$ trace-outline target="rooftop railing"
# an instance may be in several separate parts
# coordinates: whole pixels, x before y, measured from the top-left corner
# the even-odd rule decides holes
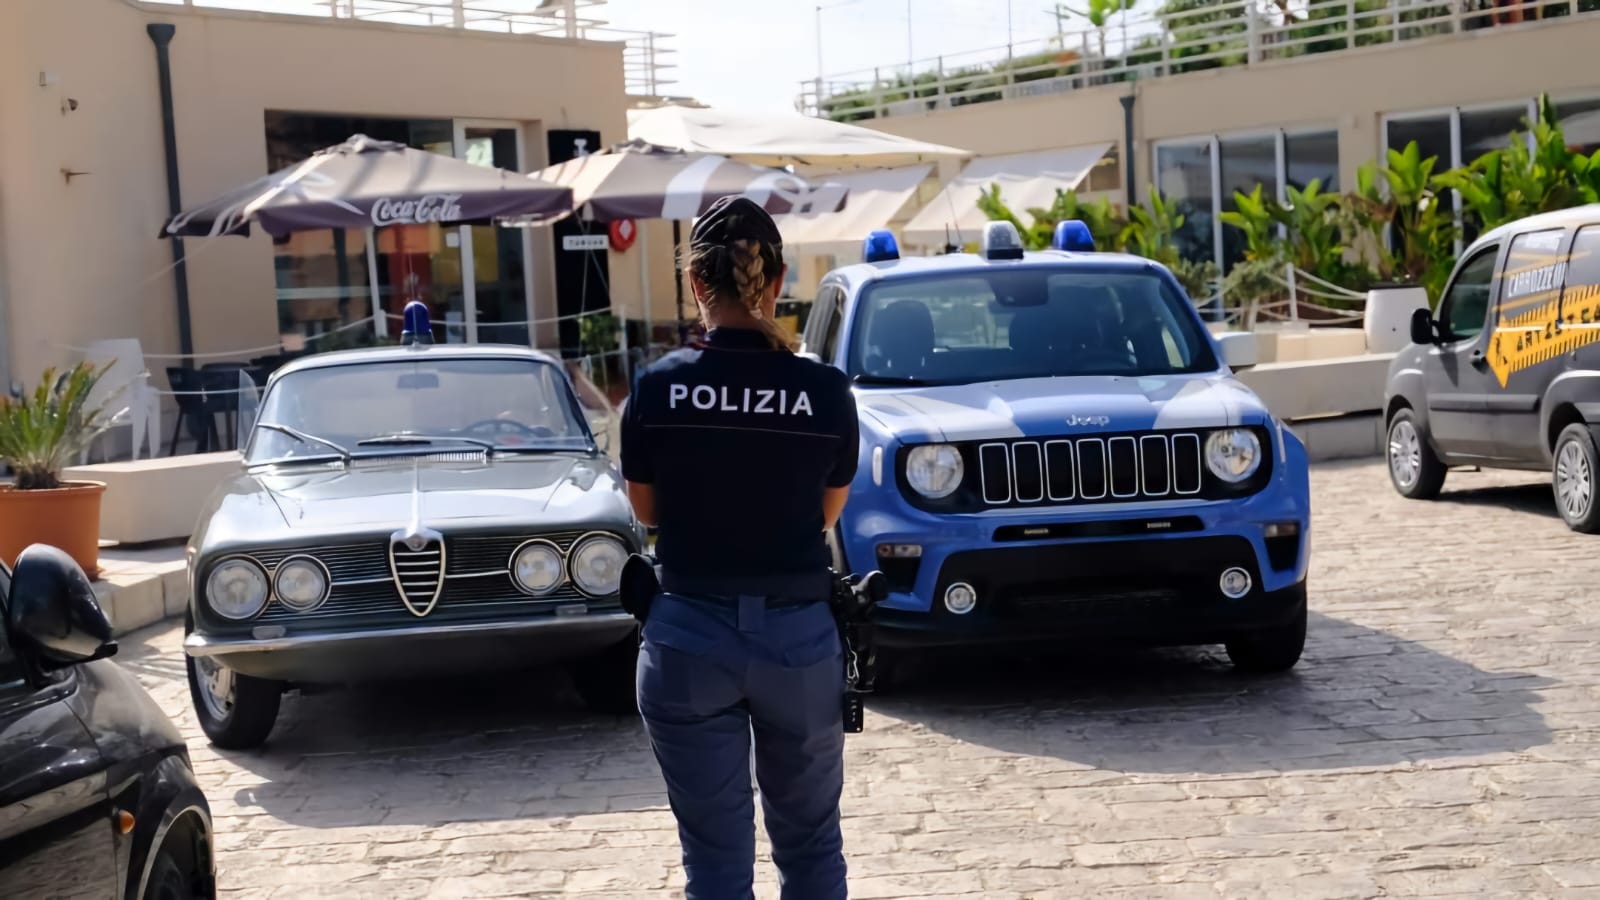
[[[628,93],[653,97],[663,95],[663,88],[676,82],[670,77],[673,68],[670,34],[614,28],[606,21],[592,16],[589,12],[604,6],[607,0],[126,0],[133,5],[147,7],[176,6],[290,16],[538,36],[562,39],[624,43],[624,75]]]
[[[890,117],[973,104],[1068,92],[1098,85],[1158,78],[1202,70],[1256,65],[1294,58],[1480,31],[1510,31],[1549,25],[1600,12],[1600,0],[1456,0],[1452,3],[1410,0],[1169,0],[1161,13],[1126,13],[1112,19],[1107,27],[1066,29],[1047,39],[826,76],[802,82],[796,106],[803,113],[844,121]]]

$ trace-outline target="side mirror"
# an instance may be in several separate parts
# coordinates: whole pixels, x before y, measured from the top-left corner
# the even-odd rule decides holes
[[[1249,332],[1229,332],[1218,335],[1218,341],[1221,349],[1224,364],[1235,371],[1256,366],[1259,357],[1256,336]]]
[[[1413,311],[1410,323],[1410,339],[1413,344],[1422,345],[1432,344],[1436,342],[1436,325],[1428,308],[1420,308]]]
[[[21,551],[13,573],[7,626],[18,653],[29,667],[42,673],[114,655],[118,647],[112,639],[112,626],[99,606],[89,580],[81,568],[63,550],[44,544],[34,544]]]

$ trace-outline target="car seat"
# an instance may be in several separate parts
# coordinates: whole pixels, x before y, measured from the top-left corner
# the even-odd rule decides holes
[[[878,312],[873,318],[868,341],[868,354],[875,368],[881,369],[880,374],[914,375],[923,369],[934,348],[934,327],[931,313],[924,303],[914,300],[900,300],[890,304]]]

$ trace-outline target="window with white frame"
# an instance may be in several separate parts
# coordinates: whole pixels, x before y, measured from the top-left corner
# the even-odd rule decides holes
[[[1384,117],[1385,150],[1403,150],[1412,140],[1417,143],[1422,158],[1436,157],[1434,173],[1470,164],[1491,151],[1507,147],[1514,132],[1525,133],[1537,116],[1537,100],[1531,99],[1480,107],[1438,109],[1388,115]],[[1461,242],[1462,247],[1477,236],[1477,229],[1470,223],[1462,223],[1464,227]],[[1460,198],[1452,196],[1450,201],[1460,223]]]

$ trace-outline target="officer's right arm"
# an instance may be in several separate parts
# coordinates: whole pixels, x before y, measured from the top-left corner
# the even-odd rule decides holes
[[[642,376],[637,379],[627,400],[621,425],[621,464],[629,498],[639,521],[648,526],[657,525],[653,485],[654,479],[654,468],[643,432],[643,407],[647,404],[642,388],[644,381]]]

